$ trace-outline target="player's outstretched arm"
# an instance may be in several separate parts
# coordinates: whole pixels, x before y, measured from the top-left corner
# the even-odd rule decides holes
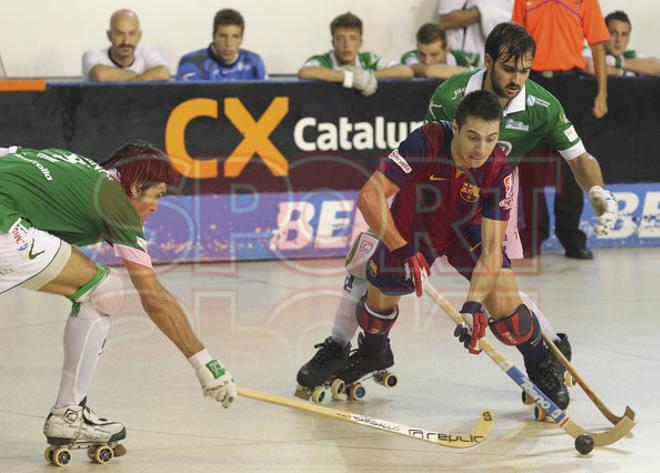
[[[407,244],[407,241],[401,236],[394,223],[392,214],[387,202],[387,199],[395,194],[399,191],[399,187],[389,179],[381,171],[375,171],[360,191],[358,198],[358,207],[370,228],[385,245],[389,250],[394,250]]]
[[[588,192],[594,185],[603,186],[604,184],[601,168],[596,158],[591,155],[587,152],[585,152],[578,156],[577,158],[567,161],[579,185],[584,192]]]
[[[474,269],[467,298],[468,301],[473,301],[482,303],[492,291],[496,281],[499,276],[502,267],[503,257],[502,244],[508,220],[496,220],[487,218],[482,216],[481,233],[482,243],[481,254]]]
[[[153,270],[140,264],[123,259],[124,264],[128,271],[132,282],[138,292],[143,307],[151,319],[157,326],[177,347],[186,357],[193,368],[201,385],[204,396],[212,398],[221,403],[226,408],[233,402],[237,395],[236,386],[232,377],[218,361],[211,356],[194,334],[179,304],[166,288],[162,286]]]
[[[614,229],[618,216],[618,205],[613,193],[604,188],[602,172],[597,160],[588,153],[585,152],[576,158],[568,161],[578,183],[583,191],[587,192],[589,196],[591,204],[597,216],[596,223],[594,228],[595,232],[598,236],[604,236],[610,233]]]
[[[487,323],[483,303],[493,290],[501,271],[503,260],[502,244],[508,220],[494,220],[482,216],[481,231],[482,244],[481,254],[473,271],[469,291],[465,302],[460,312],[465,323],[457,326],[454,334],[471,354],[478,354],[482,351],[478,347],[478,340],[484,336]]]

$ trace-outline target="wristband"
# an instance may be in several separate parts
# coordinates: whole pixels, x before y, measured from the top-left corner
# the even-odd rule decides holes
[[[352,88],[353,86],[354,79],[354,75],[352,71],[343,71],[344,76],[343,83],[343,87],[348,88]]]
[[[213,359],[206,349],[204,349],[199,352],[195,354],[188,358],[188,361],[194,370],[197,371],[201,368],[207,365]]]

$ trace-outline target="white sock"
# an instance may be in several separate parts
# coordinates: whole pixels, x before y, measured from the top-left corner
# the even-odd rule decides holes
[[[560,340],[550,322],[540,310],[533,300],[525,293],[523,291],[519,291],[519,293],[523,303],[535,314],[540,324],[542,330],[554,343]]]
[[[332,339],[339,343],[346,344],[352,339],[358,328],[358,324],[355,313],[360,298],[365,294],[368,284],[366,280],[359,279],[347,274],[347,278],[343,290],[340,302],[336,312],[334,323],[331,334]]]
[[[63,339],[64,351],[64,364],[58,396],[55,406],[57,408],[79,404],[87,394],[95,370],[109,332],[110,324],[110,318],[99,313],[93,314],[83,313],[96,310],[89,304],[82,303],[78,316],[69,316],[66,326]]]

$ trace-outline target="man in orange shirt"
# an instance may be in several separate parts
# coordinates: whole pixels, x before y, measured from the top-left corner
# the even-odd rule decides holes
[[[568,74],[578,74],[587,64],[583,54],[583,46],[586,38],[592,52],[598,88],[592,111],[595,117],[601,119],[607,112],[607,77],[605,43],[609,38],[609,33],[597,0],[515,0],[512,21],[524,27],[536,41],[537,49],[532,65],[531,79],[552,90],[548,83],[555,77]],[[593,259],[593,254],[586,246],[586,235],[578,228],[583,207],[583,194],[564,160],[560,160],[561,172],[561,189],[558,185],[554,208],[556,217],[555,232],[557,237],[566,250],[566,256],[579,259]],[[547,215],[542,208],[541,212],[542,218],[541,226],[547,228]],[[559,100],[565,103],[566,99],[558,96]],[[524,189],[526,195],[532,189]],[[522,239],[528,239],[524,234]]]
[[[607,81],[605,43],[609,38],[609,33],[597,0],[515,0],[512,21],[526,28],[535,40],[537,45],[537,52],[532,65],[532,70],[540,72],[543,77],[550,78],[563,72],[582,70],[587,63],[583,55],[583,46],[585,38],[592,50],[598,85],[598,92],[594,103],[593,112],[596,118],[602,118],[607,112]]]

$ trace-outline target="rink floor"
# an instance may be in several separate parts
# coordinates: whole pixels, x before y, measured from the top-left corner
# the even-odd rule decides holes
[[[128,429],[127,454],[106,467],[90,463],[83,451],[77,451],[66,471],[159,472],[380,472],[462,471],[485,472],[658,472],[660,451],[656,443],[660,428],[660,355],[656,338],[660,332],[660,248],[595,250],[595,261],[572,261],[555,252],[543,256],[537,264],[520,267],[519,286],[531,294],[558,330],[569,333],[576,368],[614,413],[621,414],[628,403],[637,413],[637,424],[630,435],[610,447],[598,448],[584,458],[575,451],[572,439],[554,424],[535,422],[530,408],[521,404],[519,388],[484,355],[471,357],[451,337],[452,323],[427,299],[404,298],[400,318],[391,335],[399,385],[389,390],[368,381],[365,401],[328,402],[324,405],[418,427],[444,432],[469,432],[476,424],[481,408],[488,407],[497,413],[493,429],[486,441],[473,449],[453,450],[311,414],[241,398],[228,411],[202,396],[194,373],[181,355],[140,310],[135,296],[130,297],[123,314],[114,319],[110,337],[89,395],[89,404],[100,414],[123,422]],[[292,398],[297,368],[313,355],[313,344],[322,341],[329,333],[343,278],[340,260],[207,265],[178,265],[158,267],[163,282],[181,301],[193,327],[212,353],[226,365],[240,385]],[[62,357],[61,337],[69,306],[64,298],[18,290],[0,297],[0,473],[57,471],[42,460],[46,441],[40,429],[57,392]],[[607,428],[609,424],[577,386],[568,412],[576,422],[591,430]],[[434,285],[459,306],[468,286],[459,276],[434,266]],[[516,350],[495,343],[520,368],[523,362]]]

